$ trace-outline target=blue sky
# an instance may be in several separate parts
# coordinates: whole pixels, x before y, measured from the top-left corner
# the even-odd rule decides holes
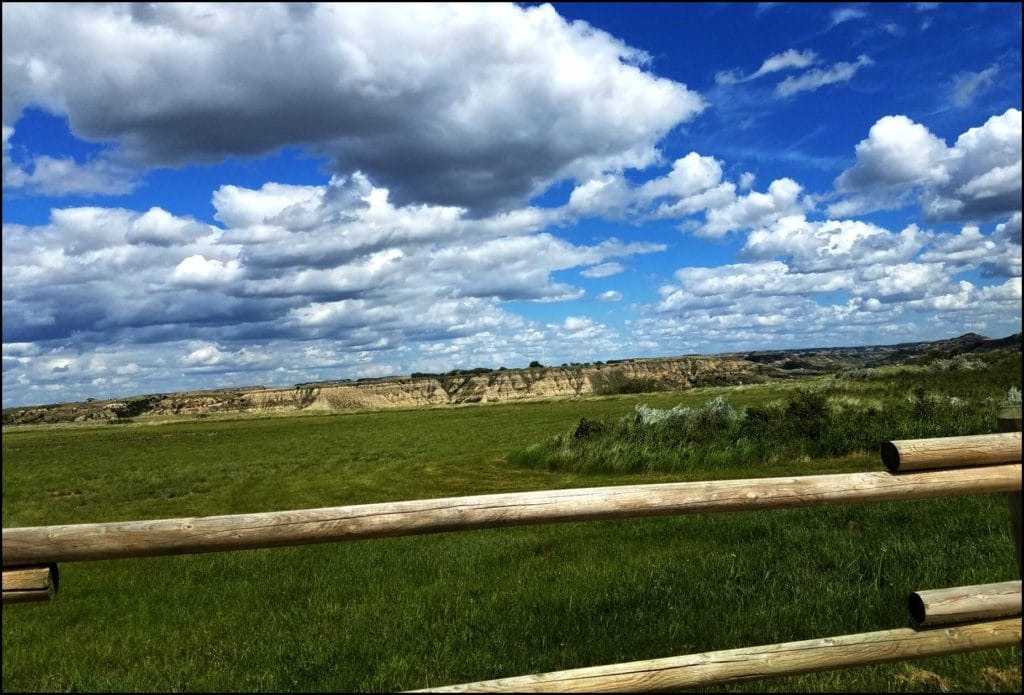
[[[820,4],[292,5],[59,5],[3,4],[3,406],[229,386],[268,385],[428,371],[776,348],[878,344],[945,338],[972,331],[999,337],[1021,330],[1021,6],[1013,3]]]

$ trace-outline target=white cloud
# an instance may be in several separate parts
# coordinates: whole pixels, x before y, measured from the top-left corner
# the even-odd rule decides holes
[[[206,367],[215,366],[222,363],[227,359],[228,355],[214,344],[198,344],[189,354],[182,358],[181,364],[186,367]]]
[[[856,163],[836,180],[836,188],[841,191],[855,190],[872,185],[916,184],[930,178],[940,178],[946,175],[941,165],[946,156],[946,147],[944,142],[932,134],[923,126],[902,115],[881,117],[871,128],[868,137],[856,146]]]
[[[623,297],[622,293],[614,290],[609,290],[599,294],[597,297],[598,301],[605,302],[614,302],[621,301]]]
[[[990,117],[981,127],[972,128],[961,134],[948,153],[947,167],[949,179],[936,179],[924,194],[922,206],[926,219],[938,220],[947,219],[961,220],[986,219],[1020,210],[1021,200],[1021,110],[1009,108],[1003,115]]]
[[[604,173],[648,166],[658,160],[657,142],[670,130],[705,108],[701,97],[683,85],[645,72],[646,55],[586,23],[565,21],[550,5],[522,7],[510,4],[259,4],[166,4],[89,5],[3,4],[3,125],[16,128],[20,113],[31,105],[68,118],[73,134],[87,141],[109,143],[122,160],[144,166],[168,166],[269,153],[285,146],[303,146],[328,157],[339,175],[361,170],[388,187],[399,202],[426,201],[484,210],[517,205],[555,181],[568,177],[583,181]],[[67,164],[37,160],[36,168],[68,170]]]
[[[562,326],[565,330],[573,332],[584,330],[593,326],[594,322],[587,317],[568,316],[563,322]]]
[[[802,207],[800,200],[801,186],[791,179],[785,178],[773,181],[770,185],[767,193],[752,192],[725,205],[707,210],[705,223],[696,231],[699,235],[713,238],[722,236],[730,231],[750,228],[768,224],[782,217],[799,213]]]
[[[580,272],[583,277],[594,278],[602,278],[612,276],[623,272],[624,268],[621,263],[613,262],[593,266]]]
[[[987,328],[1002,336],[1020,328],[1020,212],[990,231],[969,224],[955,234],[935,234],[911,224],[898,232],[857,220],[811,221],[800,215],[787,216],[750,232],[739,256],[744,262],[712,267],[682,267],[675,274],[675,282],[660,287],[658,303],[629,326],[637,342],[657,345],[663,351],[691,351],[694,346],[679,334],[701,335],[701,351],[741,349],[752,344],[789,346],[881,344]],[[957,277],[961,272],[980,268],[983,277],[1004,278],[1000,283],[982,286]]]
[[[749,349],[752,344],[803,347],[827,345],[865,345],[929,339],[936,334],[954,335],[967,327],[993,327],[1003,335],[1020,328],[1019,316],[1020,276],[1009,279],[1000,285],[977,287],[966,281],[954,281],[941,263],[909,263],[865,265],[846,270],[804,273],[795,272],[783,261],[724,265],[717,268],[682,268],[675,274],[679,284],[661,288],[661,300],[652,313],[630,323],[631,334],[638,343],[651,343],[668,352],[693,351],[693,346],[684,336],[701,335],[701,351]]]
[[[951,96],[955,105],[962,107],[972,104],[975,98],[992,87],[999,70],[998,65],[992,65],[985,69],[977,72],[966,72],[955,75],[951,89]]]
[[[1021,196],[1021,111],[1012,108],[1000,115],[991,117],[981,126],[966,130],[951,148],[925,128],[904,116],[887,116],[879,119],[871,129],[867,138],[856,146],[856,163],[836,179],[836,190],[846,196],[828,209],[831,215],[857,214],[878,209],[900,207],[919,200],[926,221],[976,221],[989,220],[1019,211]]]
[[[103,157],[95,157],[81,164],[70,158],[59,158],[46,155],[33,155],[23,162],[16,162],[12,157],[10,140],[15,130],[5,124],[3,128],[3,185],[5,189],[16,190],[26,194],[50,196],[83,195],[118,195],[130,193],[139,185],[139,171],[113,162]]]
[[[694,197],[715,187],[721,182],[723,172],[721,163],[712,157],[702,156],[695,152],[691,152],[672,163],[672,169],[666,176],[649,180],[639,187],[637,194],[640,199],[650,201],[667,196],[684,199]]]
[[[659,307],[662,311],[693,307],[710,308],[753,296],[770,296],[803,295],[847,289],[852,283],[853,274],[843,272],[815,273],[792,273],[786,263],[779,261],[733,264],[711,268],[689,267],[678,270],[675,275],[682,287],[677,288],[669,287],[663,288],[663,297]]]
[[[864,18],[867,14],[865,11],[855,8],[846,7],[833,10],[831,14],[831,22],[830,26],[834,27],[845,22]]]
[[[130,244],[146,244],[165,247],[188,244],[211,234],[210,227],[188,219],[179,218],[158,207],[154,207],[145,213],[134,218],[128,223],[124,239]]]
[[[848,81],[854,77],[861,68],[874,63],[867,55],[860,55],[855,62],[839,62],[835,63],[827,69],[813,69],[795,77],[788,77],[776,85],[775,93],[777,97],[786,98],[805,91],[814,91],[824,86]]]
[[[570,196],[567,208],[578,216],[614,216],[623,211],[630,205],[632,196],[628,184],[621,175],[613,175],[609,174],[596,179],[589,180],[575,187]]]
[[[995,277],[1018,277],[1018,282],[1022,272],[1022,239],[1021,235],[1022,219],[1021,212],[1017,211],[1009,220],[996,226],[995,230],[991,236],[996,245],[997,250],[982,263],[983,274]]]
[[[876,225],[854,220],[828,220],[821,222],[813,222],[801,215],[782,218],[769,227],[760,228],[750,233],[740,255],[743,259],[764,260],[779,257],[785,259],[790,268],[802,272],[818,272],[881,264],[894,264],[911,260],[927,243],[929,237],[912,224],[896,234]]]
[[[751,77],[753,79],[768,74],[788,69],[799,68],[803,68],[813,64],[817,61],[817,54],[813,51],[809,50],[803,51],[798,51],[794,49],[790,49],[782,53],[771,56],[764,61],[760,67]]]
[[[995,255],[997,251],[997,245],[993,239],[983,235],[978,227],[973,225],[969,225],[962,228],[958,234],[943,234],[938,236],[931,249],[921,255],[921,260],[936,263],[943,263],[951,265],[967,265],[971,267],[976,267],[986,259]]]
[[[744,77],[736,70],[725,71],[716,73],[715,80],[717,84],[726,85],[751,81],[768,74],[790,69],[801,69],[809,66],[817,62],[818,58],[817,54],[811,50],[799,51],[795,49],[789,49],[781,53],[773,55],[764,60],[761,66],[753,73]]]
[[[747,171],[740,176],[740,188],[748,191],[746,195],[737,196],[737,184],[723,180],[722,163],[714,158],[691,152],[672,163],[671,171],[662,176],[652,178],[639,185],[630,185],[622,175],[608,176],[579,185],[571,193],[569,202],[562,210],[568,218],[598,213],[607,218],[640,220],[648,219],[683,220],[702,214],[705,219],[702,224],[690,218],[682,226],[701,236],[713,238],[767,224],[783,216],[801,212],[810,202],[801,198],[802,187],[791,179],[783,178],[772,182],[765,193],[750,190],[755,176]]]
[[[232,185],[221,186],[213,194],[213,204],[216,210],[215,218],[229,227],[238,228],[248,227],[270,221],[286,210],[303,206],[320,206],[323,202],[324,187],[289,185],[270,182],[265,184],[258,190],[254,190]]]
[[[202,287],[213,286],[232,282],[242,274],[241,268],[237,260],[232,260],[225,262],[215,259],[209,259],[197,254],[183,259],[175,268],[170,277],[170,282],[174,284]]]
[[[463,357],[505,359],[537,347],[533,325],[502,307],[504,301],[558,301],[583,297],[584,290],[554,279],[554,272],[576,268],[605,278],[622,269],[621,258],[664,251],[665,244],[610,239],[578,246],[542,230],[554,214],[526,209],[485,217],[470,217],[458,208],[423,205],[393,206],[386,189],[374,187],[366,177],[355,176],[317,187],[266,185],[258,189],[221,188],[214,197],[223,230],[154,208],[144,213],[95,207],[53,210],[50,223],[42,226],[4,225],[3,238],[5,369],[41,384],[54,372],[33,366],[31,349],[66,360],[56,347],[93,355],[116,343],[139,370],[120,374],[98,364],[81,372],[81,389],[97,378],[112,389],[115,378],[153,381],[147,370],[166,372],[170,364],[222,374],[267,373],[281,364],[262,356],[270,348],[294,352],[296,345],[329,343],[339,352],[388,352],[390,361],[336,362],[366,371],[415,361],[401,349],[466,339],[493,346],[489,351],[463,344]],[[611,328],[595,329],[601,340],[581,347],[579,331],[540,328],[541,343],[569,358],[578,348],[594,352],[617,345]],[[287,373],[299,381],[312,378],[297,367]],[[154,354],[161,354],[165,367],[154,366]]]

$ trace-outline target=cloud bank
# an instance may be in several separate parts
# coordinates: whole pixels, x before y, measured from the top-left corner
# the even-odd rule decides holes
[[[490,210],[520,204],[558,180],[646,166],[658,161],[657,143],[668,132],[704,109],[702,98],[682,85],[644,72],[645,54],[582,22],[566,22],[550,5],[522,8],[514,5],[208,4],[121,4],[100,5],[4,4],[3,9],[3,127],[15,129],[22,110],[31,105],[68,118],[73,134],[92,143],[116,143],[110,156],[138,166],[168,166],[269,153],[289,145],[326,157],[339,176],[362,170],[387,187],[394,199]]]

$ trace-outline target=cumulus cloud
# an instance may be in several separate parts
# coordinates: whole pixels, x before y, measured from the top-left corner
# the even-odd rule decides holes
[[[826,69],[817,68],[806,72],[798,76],[791,76],[776,85],[775,91],[776,97],[785,98],[806,91],[814,91],[824,86],[851,80],[861,68],[873,64],[872,60],[866,55],[861,54],[855,62],[838,62]]]
[[[852,220],[808,221],[803,215],[785,217],[768,226],[752,231],[739,254],[741,258],[755,260],[783,258],[789,267],[799,272],[819,272],[851,268],[859,266],[894,264],[904,262],[914,257],[929,242],[929,237],[915,225],[910,225],[897,234],[873,224]]]
[[[586,181],[574,188],[570,195],[567,207],[571,212],[581,217],[592,216],[615,217],[624,213],[632,203],[632,196],[629,185],[620,174],[609,174]]]
[[[940,178],[946,174],[941,169],[941,163],[946,157],[946,144],[923,126],[914,122],[904,115],[882,117],[871,128],[867,139],[861,141],[856,147],[856,163],[836,180],[836,188],[842,191],[855,190],[875,185],[913,185],[930,178]]]
[[[972,330],[995,330],[999,336],[1018,329],[1021,276],[1020,212],[990,229],[966,224],[957,233],[935,233],[911,224],[896,232],[872,223],[846,219],[808,220],[803,214],[787,216],[751,231],[738,255],[740,262],[714,267],[685,267],[677,269],[672,282],[659,287],[659,299],[650,312],[629,324],[638,342],[657,345],[663,350],[692,351],[693,343],[679,334],[700,334],[702,345],[712,344],[723,350],[741,349],[754,343],[799,346],[885,343]],[[980,284],[961,277],[971,269],[997,281],[993,284]]]
[[[41,155],[32,158],[28,166],[23,168],[13,163],[4,162],[4,186],[12,190],[19,189],[26,193],[47,196],[88,195],[119,195],[132,192],[139,185],[137,174],[129,169],[102,159],[92,160],[84,164],[79,164],[70,158],[57,158]]]
[[[224,362],[228,356],[227,354],[214,344],[204,344],[200,343],[188,354],[181,359],[181,365],[188,367],[210,367],[215,366]]]
[[[698,228],[697,233],[707,237],[719,237],[732,230],[745,229],[766,224],[779,218],[797,213],[801,210],[800,194],[803,188],[792,179],[784,178],[773,181],[769,186],[767,193],[751,192],[719,207],[707,209],[705,224]]]
[[[145,244],[166,247],[187,245],[213,233],[209,227],[190,219],[177,217],[158,207],[153,207],[147,212],[127,220],[124,236],[124,240],[131,245]]]
[[[494,347],[490,352],[467,345],[445,359],[509,359],[519,348],[534,350],[538,343],[568,359],[577,349],[594,352],[616,344],[612,329],[568,326],[538,328],[502,307],[503,301],[559,301],[583,297],[584,290],[553,278],[557,271],[579,269],[601,278],[622,271],[622,259],[666,250],[663,243],[607,239],[588,245],[573,244],[544,230],[550,213],[525,209],[480,218],[453,207],[392,204],[387,191],[356,175],[321,186],[264,185],[257,190],[225,185],[212,196],[223,229],[153,208],[145,212],[94,207],[53,210],[49,224],[3,226],[3,322],[5,369],[34,383],[47,384],[55,365],[83,375],[76,383],[87,389],[86,373],[108,385],[137,383],[140,375],[117,374],[108,362],[74,361],[65,352],[96,356],[113,344],[143,371],[151,367],[166,372],[169,366],[220,374],[271,373],[279,363],[265,356],[281,349],[293,354],[303,343],[350,353],[389,351],[388,361],[339,359],[334,362],[364,374],[399,364],[418,365],[417,355],[400,352],[404,347],[474,339]],[[602,340],[580,347],[589,331]]]
[[[16,190],[25,194],[49,196],[84,195],[118,195],[132,192],[140,183],[139,172],[101,157],[96,157],[83,163],[77,162],[73,159],[39,155],[30,156],[27,161],[17,162],[12,158],[10,140],[14,133],[14,128],[3,125],[3,185],[6,190]]]
[[[208,287],[232,282],[241,275],[241,269],[237,260],[232,260],[225,262],[214,259],[208,259],[201,255],[196,254],[183,259],[175,268],[170,277],[170,283],[175,284],[196,287]]]
[[[983,235],[979,227],[973,225],[963,226],[959,233],[938,235],[930,250],[920,256],[922,261],[935,262],[956,266],[964,266],[973,267],[977,266],[986,259],[998,253],[998,245],[993,237]]]
[[[265,4],[131,4],[89,5],[5,4],[3,8],[3,125],[12,129],[28,105],[68,117],[73,134],[88,141],[112,143],[122,160],[142,166],[170,166],[272,152],[286,146],[302,146],[329,159],[335,171],[345,176],[360,169],[388,187],[398,202],[418,201],[486,210],[517,205],[561,178],[587,180],[601,173],[648,166],[658,160],[657,142],[671,129],[704,109],[701,97],[683,85],[645,72],[646,55],[584,22],[567,22],[549,4],[526,8],[508,4],[455,5]],[[36,161],[36,169],[59,168],[59,163]]]
[[[605,302],[614,302],[621,301],[623,297],[622,293],[614,290],[609,290],[599,294],[597,297],[598,301]]]
[[[661,298],[653,313],[631,323],[630,328],[637,340],[659,345],[661,349],[685,351],[693,347],[681,335],[699,334],[702,341],[722,349],[748,349],[751,344],[803,346],[882,344],[910,339],[928,339],[933,332],[953,334],[967,326],[983,329],[990,325],[1007,333],[1020,327],[1010,318],[1019,312],[1020,276],[1009,278],[1001,284],[980,287],[963,280],[957,281],[942,263],[909,262],[894,264],[861,265],[847,269],[800,273],[782,260],[725,265],[717,268],[683,268],[676,272],[676,283],[661,287]]]
[[[722,182],[723,171],[721,162],[712,157],[702,156],[695,152],[691,152],[673,162],[671,171],[667,175],[649,180],[639,188],[638,194],[641,199],[651,201],[665,197],[680,199],[688,199],[703,193],[717,186]]]
[[[811,204],[802,197],[802,187],[791,179],[784,178],[773,181],[766,192],[752,191],[754,176],[748,172],[741,174],[739,184],[724,180],[722,163],[714,158],[691,152],[672,163],[671,170],[664,175],[652,178],[639,185],[632,185],[620,175],[585,182],[574,189],[565,208],[566,215],[578,216],[599,211],[607,218],[684,220],[683,228],[703,237],[714,238],[768,224],[781,217],[798,213]],[[701,215],[705,218],[702,223],[694,217]],[[747,191],[745,195],[737,194],[738,189]]]
[[[996,251],[981,264],[983,274],[989,277],[1017,278],[1018,284],[1022,273],[1022,237],[1021,233],[1022,221],[1021,212],[1018,211],[1005,222],[997,225],[991,237],[996,245]]]
[[[668,285],[662,289],[663,297],[659,308],[663,310],[669,310],[695,307],[708,308],[724,305],[740,297],[761,296],[805,295],[817,292],[829,292],[847,288],[852,282],[852,274],[837,272],[826,273],[795,273],[781,260],[753,263],[733,264],[710,268],[698,267],[682,268],[676,272],[676,279],[682,284],[678,289]]]
[[[873,125],[867,137],[856,146],[856,163],[836,178],[835,189],[845,197],[829,208],[830,215],[850,215],[920,202],[926,221],[985,221],[1012,214],[1020,210],[1021,190],[1021,111],[1012,108],[1001,114],[990,118],[981,126],[966,130],[950,148],[925,127],[904,116],[885,116]]]

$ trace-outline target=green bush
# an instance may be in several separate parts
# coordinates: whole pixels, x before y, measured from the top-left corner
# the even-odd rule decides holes
[[[983,397],[964,398],[933,390],[927,381],[900,393],[901,379],[884,399],[852,397],[839,386],[796,390],[783,400],[735,410],[721,395],[697,408],[678,406],[664,410],[637,404],[634,413],[614,422],[582,418],[569,433],[535,444],[510,456],[513,463],[526,467],[582,472],[682,471],[698,467],[716,468],[846,455],[855,452],[876,452],[888,440],[976,434],[994,431],[996,411],[1006,394],[991,390]]]
[[[597,395],[609,395],[632,394],[651,393],[666,390],[660,381],[653,378],[640,378],[636,379],[631,379],[620,382],[608,384],[595,390]]]

